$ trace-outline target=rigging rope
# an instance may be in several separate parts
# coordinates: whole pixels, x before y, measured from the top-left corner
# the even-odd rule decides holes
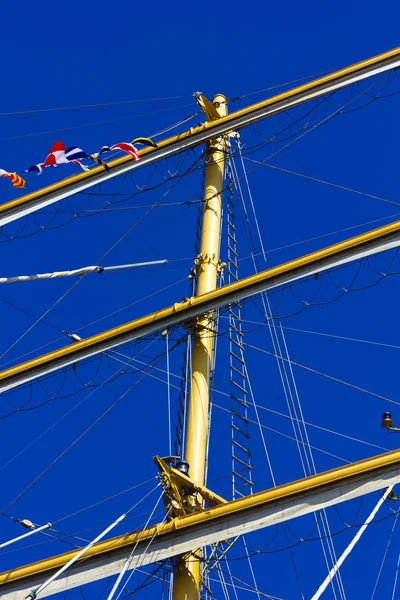
[[[248,446],[250,438],[248,430],[248,408],[247,395],[249,386],[244,353],[242,343],[243,338],[242,325],[242,310],[240,302],[235,302],[228,306],[229,332],[229,357],[230,379],[231,417],[231,444],[232,466],[232,498],[253,493],[252,467],[250,458],[251,454]],[[239,280],[238,253],[236,226],[234,225],[235,217],[233,193],[233,186],[235,182],[231,158],[227,163],[227,169],[226,176],[228,180],[227,215],[228,284]]]
[[[288,81],[284,83],[278,84],[261,90],[255,91],[245,94],[243,94],[230,100],[230,103],[250,96],[255,95],[283,87],[311,79],[323,76],[335,72],[332,70],[328,70],[330,71],[326,71],[315,73],[315,74],[303,77]]]
[[[305,442],[300,443],[295,437],[288,435],[264,424],[251,419],[249,419],[249,423],[255,424],[262,428],[272,432],[285,438],[293,441],[302,446],[305,445]],[[349,464],[352,462],[342,457],[332,453],[324,450],[316,446],[312,445],[311,448],[316,451],[324,454],[331,457],[339,460],[344,463]],[[230,413],[229,409],[227,409],[217,404],[214,404],[215,407],[225,412]],[[317,539],[320,540],[322,536]]]
[[[397,584],[398,575],[399,571],[400,563],[400,555],[399,553],[397,564],[394,581],[392,595],[392,599],[390,600],[395,600],[395,595]]]
[[[257,261],[254,257],[255,251],[255,244],[251,229],[251,226],[240,181],[243,177],[246,184],[247,190],[251,205],[252,212],[264,258],[265,259],[265,252],[257,217],[245,166],[243,160],[241,160],[243,171],[243,175],[239,178],[235,163],[232,160],[233,169],[235,176],[235,182],[241,202],[244,215],[245,229],[251,251],[252,251],[253,265],[255,272],[259,271]],[[247,367],[245,365],[245,372],[248,379],[248,383],[251,393],[251,397],[256,415],[260,433],[271,474],[274,485],[275,481],[272,470],[272,466],[267,448],[258,413],[256,406],[254,397],[247,371]],[[261,297],[265,315],[272,315],[267,294],[262,294]],[[291,557],[297,581],[302,598],[304,597],[297,567],[292,550]],[[275,348],[275,343],[280,344],[276,333],[274,321],[270,328],[271,338]],[[241,150],[239,138],[240,137],[236,136],[236,143],[238,147],[239,155],[241,158]],[[283,379],[282,382],[286,395],[286,390]],[[287,532],[285,524],[285,534],[288,536]],[[280,365],[278,362],[278,367],[281,373]]]
[[[132,561],[133,555],[139,543],[144,531],[148,526],[156,510],[158,505],[163,497],[163,491],[159,497],[152,511],[149,516],[147,521],[143,529],[130,553],[109,594],[107,600],[111,600],[115,593],[126,572],[129,568]],[[133,569],[131,573],[126,582],[120,591],[116,599],[117,600],[121,595],[136,569]],[[145,550],[144,555],[147,551],[154,538],[157,533],[158,527],[156,527],[154,534],[151,539]],[[167,514],[166,514],[162,522],[166,521]]]
[[[291,364],[334,381],[372,396],[400,406],[400,403],[396,401],[389,398],[368,390],[355,385],[317,370],[299,363],[292,361],[291,360]],[[270,352],[262,349],[258,347],[245,343],[244,345],[249,347],[260,352],[276,358],[278,356]],[[283,361],[289,362],[287,358],[282,358]]]
[[[282,329],[293,331],[310,334],[342,340],[362,343],[389,348],[396,349],[400,349],[400,345],[390,344],[369,340],[365,340],[363,339],[337,335],[320,332],[301,329],[286,326]]]
[[[255,408],[255,413],[257,418],[256,422],[248,418],[249,422],[258,425],[263,443],[264,449],[272,476],[273,485],[276,485],[274,476],[270,460],[263,433],[262,428],[268,429],[280,435],[286,435],[282,433],[264,425],[261,423],[257,409],[261,409],[286,418],[291,420],[291,416],[255,403],[254,394],[252,389],[251,382],[248,372],[249,392],[252,399],[252,403]],[[347,439],[385,451],[389,451],[388,448],[371,443],[336,431],[319,426],[306,421],[306,425]],[[313,449],[348,463],[349,461],[325,451],[319,448],[312,446]],[[229,394],[220,390],[214,388],[215,393],[225,396],[229,396]],[[149,373],[148,376],[156,379],[162,383],[167,384],[164,380]],[[154,370],[165,373],[167,372],[162,369],[154,367]],[[170,375],[175,378],[182,379],[179,375],[172,373]],[[214,403],[216,407],[230,412],[230,411]],[[141,364],[146,365],[147,363],[133,359],[134,362],[138,362]],[[180,387],[170,384],[175,389],[180,390]],[[288,436],[284,436],[295,441],[295,438]]]
[[[167,191],[163,193],[155,203],[120,236],[108,249],[100,258],[97,262],[103,261],[106,256],[133,231],[154,208],[181,182],[185,174],[182,174]],[[36,322],[32,325],[0,355],[0,360],[14,347],[45,317],[82,281],[87,277],[87,272],[65,292],[59,298],[53,305],[46,310]],[[122,179],[124,181],[126,177]]]
[[[30,133],[22,135],[5,137],[6,138],[0,138],[0,142],[22,139],[55,133],[57,133],[79,129],[107,124],[129,120],[136,118],[150,116],[174,110],[178,110],[182,108],[193,107],[193,103],[189,103],[182,105],[150,112],[132,115],[126,117],[122,117],[95,122],[55,129],[37,132]],[[195,115],[191,115],[192,118]]]
[[[254,167],[248,171],[248,173],[252,172],[256,169],[268,162],[271,159],[292,145],[297,142],[316,129],[322,126],[339,115],[343,113],[343,109],[350,105],[364,95],[365,92],[362,92],[342,105],[320,121],[311,127],[307,129],[300,134],[289,142],[275,151],[262,161]],[[380,83],[384,78],[383,76],[382,78],[372,84],[367,89],[368,91]]]
[[[125,101],[118,101],[106,103],[100,103],[62,107],[39,109],[31,109],[29,110],[0,113],[0,117],[14,116],[17,115],[32,114],[48,112],[53,112],[83,109],[102,107],[117,106],[130,104],[141,103],[182,99],[187,99],[192,96],[187,95],[185,96],[178,96],[154,98],[129,100]]]
[[[126,516],[126,514],[123,514],[118,518],[85,547],[79,552],[69,561],[48,579],[35,590],[32,590],[30,594],[27,597],[28,599],[35,600],[41,592],[45,589],[57,578],[65,571],[84,555],[90,548],[104,537],[108,533],[120,523]]]
[[[148,484],[149,483],[154,482],[154,477],[141,483],[135,485],[131,487],[106,498],[68,515],[60,518],[53,522],[54,525],[71,518],[100,505],[122,495],[140,487]]]
[[[257,164],[279,171],[297,176],[305,179],[323,184],[340,190],[349,192],[366,197],[372,199],[378,200],[383,202],[400,206],[400,203],[378,196],[364,192],[351,188],[320,179],[297,172],[284,168],[273,165],[263,162],[258,161],[249,157],[245,156],[244,159],[252,163]]]
[[[256,273],[258,269],[257,259],[254,258],[255,250],[255,244],[251,229],[251,226],[240,181],[241,177],[244,177],[247,188],[247,192],[251,200],[251,205],[255,221],[264,259],[266,258],[256,214],[246,170],[242,159],[243,175],[239,178],[235,163],[233,161],[233,166],[236,178],[236,184],[241,202],[244,221],[245,229],[252,255],[253,267]],[[272,469],[272,466],[256,406],[254,396],[251,388],[251,396],[264,449],[271,475],[274,486],[275,480]],[[299,590],[302,598],[304,598],[303,592],[298,570],[292,550],[290,550],[291,558]],[[265,316],[272,315],[267,294],[262,294],[261,297]],[[271,325],[269,328],[273,344],[275,349],[275,344],[274,333],[276,337],[275,322],[268,321]],[[279,361],[278,368],[281,376],[283,388],[286,396],[286,388],[283,381]],[[236,142],[240,155],[241,151],[239,137],[236,135]],[[286,524],[284,524],[285,534],[288,540]]]
[[[2,515],[5,512],[20,498],[53,466],[72,448],[102,419],[138,385],[146,376],[148,372],[145,372],[141,377],[124,392],[98,417],[66,448],[40,473],[11,501],[7,505],[1,512]],[[164,353],[161,353],[152,360],[157,361],[156,364],[162,360]],[[153,365],[149,362],[149,371],[152,371]]]
[[[259,271],[258,262],[254,255],[256,251],[254,238],[252,234],[250,221],[240,180],[243,176],[247,185],[247,191],[251,193],[246,170],[242,160],[242,167],[245,173],[239,178],[235,163],[233,161],[233,166],[237,190],[240,197],[246,234],[251,252],[253,265],[255,272]],[[281,352],[274,322],[268,319],[270,333],[273,347]],[[260,433],[271,474],[274,483],[271,463],[256,408],[255,409]],[[267,294],[260,294],[264,312],[267,318],[272,315],[269,299]],[[291,550],[291,558],[300,593],[303,599],[304,596],[295,559]],[[281,363],[277,360],[277,364],[281,379],[284,392],[287,402],[290,415],[291,413],[290,405],[288,399],[286,387],[282,372]],[[257,224],[257,218],[255,211],[254,203],[252,203],[253,216]],[[240,138],[236,137],[236,143],[240,153],[239,139]],[[300,445],[298,443],[298,448],[301,459],[302,458]],[[261,245],[265,259],[264,248],[261,240]],[[258,235],[261,236],[260,229],[257,228]],[[288,536],[287,530],[285,525],[285,535]],[[253,405],[256,404],[253,397]]]
[[[374,587],[370,600],[373,600],[380,578],[383,568],[393,536],[396,526],[398,521],[399,513],[396,513],[391,532],[390,533],[387,545],[382,559],[380,567]]]
[[[170,370],[169,347],[169,337],[168,330],[165,331],[166,347],[166,360],[167,382],[167,404],[168,426],[168,438],[169,456],[172,456],[172,438],[171,417],[171,398],[170,389],[171,391],[170,384]]]
[[[289,360],[289,371],[293,388],[293,392],[290,384],[288,375],[283,361],[278,360],[277,362],[290,415],[292,419],[293,430],[296,438],[299,436],[298,450],[303,467],[304,474],[311,474],[316,472],[315,465],[313,460],[311,447],[309,442],[305,424],[298,419],[295,399],[302,418],[302,412],[300,400],[293,372],[291,369]],[[258,223],[257,217],[246,170],[242,155],[239,137],[236,137],[236,142],[247,188],[247,193],[249,197],[254,220],[264,259],[266,259],[261,233]],[[270,321],[271,325],[270,329],[271,339],[276,352],[281,359],[283,356],[281,346],[274,321]],[[241,193],[242,201],[245,215],[249,229],[250,245],[253,255],[255,252],[254,240],[250,229],[251,227],[244,201],[244,196],[242,191]],[[264,309],[264,313],[268,318],[272,313],[267,294],[261,294],[261,297]],[[336,559],[335,551],[332,539],[326,536],[326,541],[330,557],[333,564]],[[326,512],[322,510],[322,526],[325,534],[330,532]],[[339,592],[342,598],[345,598],[345,593],[339,572],[338,580]],[[283,330],[281,328],[281,336],[286,353],[288,352],[285,338]],[[328,570],[329,566],[322,539],[321,544]],[[253,265],[256,272],[258,271],[257,261],[253,257]],[[336,599],[336,593],[332,583],[332,589]],[[304,451],[305,464],[303,459],[302,448]],[[316,519],[318,529],[320,524]],[[297,570],[295,566],[296,576],[298,577]],[[304,443],[303,434],[305,439],[307,443]],[[308,447],[309,454],[305,451]],[[302,422],[303,428],[299,427]],[[312,469],[309,460],[310,458],[312,465]],[[238,187],[241,189],[240,182]],[[317,519],[316,515],[313,516]]]
[[[355,225],[331,232],[309,238],[267,250],[266,249],[266,254],[282,250],[314,241],[322,239],[331,236],[346,232],[351,230],[356,229],[379,222],[386,221],[391,219],[395,217],[399,217],[400,213],[394,213],[394,214],[369,221]],[[239,259],[241,261],[248,260],[252,258],[251,254],[250,256],[246,256]],[[261,252],[254,255],[256,257],[261,255]]]

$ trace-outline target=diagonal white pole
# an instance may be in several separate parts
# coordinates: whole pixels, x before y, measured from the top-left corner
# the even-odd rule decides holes
[[[32,529],[28,532],[22,535],[0,544],[0,548],[3,548],[9,545],[19,541],[25,538],[51,527],[51,523],[48,523],[44,525],[39,527],[32,527]]]
[[[67,563],[47,580],[38,588],[36,590],[32,590],[30,594],[27,596],[27,600],[35,600],[39,594],[53,582],[57,578],[82,556],[96,543],[100,540],[126,517],[126,514],[123,514],[92,541],[77,554]]]
[[[106,272],[119,270],[158,265],[167,263],[168,259],[163,259],[161,260],[138,263],[119,265],[104,267],[97,265],[84,267],[79,269],[37,274],[26,276],[4,277],[0,277],[0,284],[7,284],[39,280],[46,280],[63,277],[76,276],[81,276],[95,272],[99,274],[102,274]]]
[[[116,580],[113,587],[108,596],[107,600],[112,600],[126,572],[129,568],[131,564],[132,560],[133,554],[137,547],[141,538],[141,535],[137,541],[130,554],[126,560],[123,567]],[[146,523],[142,531],[142,534],[149,524],[164,494],[161,493],[151,513],[148,518]],[[124,586],[125,587],[128,582],[134,571],[133,571]],[[123,587],[118,595],[117,600],[121,594],[124,588]],[[169,512],[167,512],[164,518],[163,522],[164,522]],[[154,538],[154,535],[150,541],[149,546]],[[156,534],[158,527],[158,525],[155,530]],[[136,566],[134,570],[136,570]]]
[[[126,561],[114,584],[114,585],[108,596],[107,600],[111,600],[114,596],[116,591],[120,584],[120,583],[129,567],[131,562],[131,556],[129,556]]]
[[[351,552],[375,516],[381,506],[385,501],[387,497],[394,487],[392,485],[386,489],[384,494],[366,520],[353,539],[347,547],[334,566],[330,571],[324,581],[319,588],[316,593],[312,596],[311,600],[318,600],[331,582],[347,557]]]

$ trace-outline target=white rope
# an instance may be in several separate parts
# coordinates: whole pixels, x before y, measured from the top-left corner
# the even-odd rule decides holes
[[[179,99],[187,99],[192,97],[188,95],[183,96],[178,96],[155,98],[136,99],[132,100],[110,102],[106,103],[89,104],[81,105],[67,106],[47,108],[40,108],[2,113],[1,112],[0,117],[21,115],[63,111],[92,108],[103,107],[141,103],[154,102]],[[261,92],[253,92],[249,95],[260,93]],[[301,81],[299,79],[293,82]],[[280,84],[279,87],[286,84]]]
[[[400,345],[388,344],[383,342],[379,342],[375,341],[338,335],[321,332],[314,331],[301,329],[290,327],[285,326],[283,329],[304,333],[322,336],[341,340],[357,342],[389,348],[396,349],[400,349]]]
[[[77,329],[76,332],[81,331],[86,328],[111,317],[112,316],[150,298],[163,292],[168,289],[187,281],[187,277],[185,277],[175,282],[141,298],[112,312],[105,315]],[[65,339],[65,333],[63,335],[32,350],[21,355],[10,361],[4,362],[0,365],[4,368],[8,365],[22,360],[22,359],[32,355],[64,339]]]
[[[272,482],[274,487],[276,487],[276,481],[273,470],[272,463],[270,457],[262,428],[262,425],[259,416],[258,409],[258,405],[256,404],[252,386],[248,370],[245,363],[245,372],[247,377],[250,395],[257,421],[263,446],[267,461],[271,476]],[[243,352],[241,349],[241,356],[243,361]]]
[[[79,269],[54,272],[31,275],[27,276],[5,277],[0,278],[0,284],[7,284],[39,280],[46,280],[65,277],[78,276],[82,276],[91,273],[96,272],[100,274],[110,271],[156,265],[162,264],[166,264],[168,261],[165,259],[162,260],[140,263],[102,267],[97,265],[84,267]]]
[[[398,202],[393,201],[377,196],[354,189],[323,180],[310,176],[283,168],[265,163],[261,163],[264,166],[290,174],[295,175],[302,178],[321,183],[331,187],[345,191],[354,193],[362,196],[392,204],[399,205]],[[244,158],[251,162],[257,164],[261,162],[247,157]]]
[[[351,552],[371,522],[393,488],[392,485],[385,490],[385,492],[376,505],[366,520],[353,539],[342,554],[321,585],[318,589],[316,593],[312,596],[311,600],[318,600],[326,589],[347,557]]]
[[[258,600],[260,600],[260,595],[258,590],[258,586],[255,575],[250,556],[245,538],[245,536],[242,536],[242,542],[245,549],[246,554],[249,567],[253,582],[254,588],[255,589],[257,594]]]
[[[222,572],[220,564],[217,564],[217,570],[220,583],[224,596],[225,600],[230,600],[229,592],[227,588],[227,586],[223,572]]]
[[[282,324],[280,323],[281,334],[292,380],[295,394],[297,401],[302,424],[312,466],[312,472],[310,468],[310,473],[317,473],[312,451],[312,450],[304,417],[301,403],[291,362],[284,332],[282,328]],[[326,511],[324,508],[321,512],[322,516],[322,525],[325,535],[329,533],[326,540],[331,558],[332,562],[337,562],[336,552],[331,534],[330,527]],[[340,588],[342,597],[346,598],[345,592],[340,572],[339,571],[337,579],[339,588]]]
[[[355,338],[322,332],[297,328],[286,326],[280,326],[284,330],[310,334],[315,335],[342,340],[362,343],[390,348],[395,349],[400,349],[400,345],[390,344],[371,340],[367,340],[359,338]],[[256,325],[262,326],[266,326],[268,324],[266,322],[256,321],[247,319],[243,319],[243,322]],[[222,316],[220,317],[224,319],[228,319],[230,317]]]
[[[234,578],[232,574],[228,559],[224,555],[224,560],[227,570],[231,583],[226,582],[225,581],[226,585],[231,585],[233,589],[234,597],[235,595],[236,600],[240,600],[237,591],[237,587],[235,583]]]
[[[266,254],[278,251],[300,245],[314,241],[318,240],[341,233],[356,229],[379,222],[390,220],[396,217],[400,216],[400,213],[395,213],[388,216],[377,219],[372,220],[330,232],[295,242],[278,247],[273,248],[266,250]],[[239,258],[239,261],[243,261],[252,258],[250,255],[245,257]],[[259,253],[254,256],[258,256],[263,253]]]
[[[342,437],[351,441],[357,442],[387,452],[391,450],[387,448],[376,444],[374,444],[366,441],[352,436],[347,435],[343,433],[332,430],[315,424],[305,421],[306,425],[337,436]],[[257,404],[256,406],[262,410],[266,411],[281,417],[288,419],[290,416],[286,414]],[[218,390],[215,391],[218,393]]]
[[[167,330],[166,335],[166,359],[167,381],[167,393],[168,415],[168,432],[169,452],[169,456],[172,456],[172,443],[171,420],[171,405],[170,372],[169,349],[169,335]]]
[[[244,585],[249,586],[247,587],[240,586],[236,584],[236,588],[239,590],[242,590],[249,593],[260,594],[264,597],[270,600],[284,600],[284,599],[274,596],[265,593],[259,590],[255,590],[251,588],[248,584],[244,582]],[[210,581],[213,581],[218,583],[218,580],[214,578],[210,578]],[[234,585],[231,583],[226,583],[226,585],[230,586]],[[238,581],[238,578],[234,578],[237,579]]]
[[[250,228],[250,224],[246,208],[244,197],[235,163],[232,159],[232,168],[235,179],[234,183],[241,201],[243,209],[247,222]],[[263,293],[261,296],[264,312],[268,319],[267,321],[270,326],[269,329],[274,350],[274,353],[277,354],[273,333],[271,329],[271,319],[268,318],[269,316],[265,302],[267,302],[269,307],[268,296],[265,300]],[[272,471],[272,464],[269,458],[266,446],[265,439],[261,435],[271,475],[272,481],[275,483],[274,475]],[[277,361],[277,365],[281,380],[283,389],[287,403],[288,401],[286,388],[282,373],[280,361]],[[259,271],[258,270],[253,251],[250,246],[252,261],[255,272]],[[291,414],[290,408],[288,404],[289,412]],[[262,431],[260,427],[260,432]],[[272,325],[274,325],[273,321]]]
[[[390,398],[381,395],[361,387],[357,386],[333,376],[319,371],[310,367],[303,365],[294,361],[291,361],[293,366],[294,365],[308,371],[322,376],[326,378],[351,388],[391,403],[396,405],[400,405],[400,403]],[[271,356],[275,357],[278,356],[270,352],[254,346],[250,344],[243,342],[243,346],[244,345],[260,352]],[[282,360],[287,361],[284,357]]]
[[[367,441],[347,435],[343,433],[317,425],[308,421],[304,421],[306,425],[337,436],[365,445],[385,451],[385,452],[390,450],[386,447],[371,443]],[[255,401],[248,370],[246,370],[247,376],[249,383],[249,389],[253,405],[255,408],[255,413],[257,414],[257,409],[263,410],[287,419],[291,419],[290,415],[271,409],[256,403]],[[113,354],[109,353],[109,357],[118,360],[114,355],[115,354],[131,360],[132,362],[136,362],[146,367],[147,363],[134,358],[132,360],[129,356],[113,350]],[[147,375],[167,385],[167,381],[150,373]],[[213,391],[218,394],[224,396],[229,397],[229,394],[213,387]],[[158,371],[162,373],[166,374],[165,370],[154,366],[154,371]],[[180,375],[170,372],[170,376],[180,380]],[[171,387],[177,390],[182,389],[178,386],[170,383]],[[258,421],[251,421],[254,423],[262,427],[264,426],[260,424],[260,420],[257,416]],[[137,371],[142,370],[131,365]],[[128,364],[123,361],[119,361],[126,365]],[[266,445],[264,440],[263,444],[265,449]],[[244,341],[243,345],[247,345]],[[269,469],[272,469],[271,464]]]
[[[170,508],[166,513],[163,519],[160,523],[155,526],[153,534],[143,553],[142,560],[131,572],[128,577],[125,583],[116,598],[118,600],[132,577],[136,570],[137,566],[141,566],[144,560],[148,550],[154,539],[158,533],[160,527],[166,521],[170,511]],[[162,492],[149,517],[143,530],[144,531],[148,525],[155,512],[158,505],[160,501],[164,496],[163,492]],[[140,536],[130,554],[127,561],[130,565],[134,552],[140,540]],[[126,571],[129,565],[125,570]]]
[[[57,425],[65,418],[74,411],[80,406],[90,397],[101,389],[103,385],[109,382],[111,378],[122,371],[122,367],[115,373],[113,373],[102,383],[81,400],[43,431],[27,445],[15,455],[0,467],[0,472],[4,469],[40,439],[47,433]],[[149,345],[139,352],[138,356],[154,343],[156,343],[154,339]],[[130,363],[123,362],[124,366],[130,366]],[[136,360],[127,356],[130,362]],[[141,369],[135,369],[138,371],[144,371]],[[141,363],[147,366],[148,363]],[[148,375],[154,377],[149,372]],[[109,357],[112,357],[111,353]]]
[[[249,197],[255,223],[260,244],[264,260],[266,263],[266,254],[259,225],[252,194],[248,178],[247,171],[246,171],[242,153],[242,148],[239,137],[237,135],[236,140],[239,155],[241,162],[248,194]]]
[[[389,549],[393,536],[397,523],[399,515],[397,511],[396,515],[388,541],[382,560],[373,591],[370,600],[373,600],[380,578],[387,556]]]
[[[106,600],[111,600],[113,597],[121,581],[129,567],[131,563],[133,555],[139,543],[144,531],[147,527],[160,501],[163,496],[163,493],[161,493],[150,515],[147,520],[137,541],[125,563],[114,584]],[[117,598],[118,598],[126,586],[131,576],[130,576],[125,584],[121,590]],[[149,542],[151,543],[154,538],[154,535]],[[132,575],[134,571],[130,574]]]
[[[400,554],[399,554],[396,571],[394,583],[393,587],[392,598],[391,600],[394,600],[395,598],[395,591],[396,591],[398,575],[400,563]]]
[[[272,342],[277,360],[277,364],[287,404],[298,449],[300,460],[302,464],[304,475],[312,473],[311,462],[315,473],[315,467],[312,455],[312,451],[304,422],[304,417],[298,419],[295,396],[299,407],[300,416],[302,416],[301,406],[296,384],[290,362],[290,374],[294,390],[293,394],[283,356],[278,334],[273,320],[267,319]],[[326,543],[332,564],[336,562],[336,556],[333,541],[326,533],[330,533],[329,525],[326,513],[322,511],[322,525],[325,536],[321,536],[320,527],[316,514],[314,514],[317,527],[321,540],[321,545],[327,568],[329,573],[329,565],[325,549]],[[254,269],[258,271],[254,253],[254,243],[249,219],[235,163],[232,161],[245,216],[248,224],[250,237],[250,247]],[[242,159],[242,167],[244,174],[258,235],[263,252],[264,259],[266,259],[261,235],[245,166]],[[261,297],[266,318],[272,315],[268,294],[262,294]],[[340,596],[345,599],[345,591],[339,574],[337,578]],[[286,351],[288,353],[283,331],[281,333]],[[240,143],[237,137],[236,141],[241,157]],[[303,438],[303,432],[300,426],[301,421],[303,426],[306,443]],[[332,589],[335,600],[336,596],[335,590],[332,583]],[[306,450],[308,445],[309,455]]]
[[[291,404],[294,405],[290,386],[284,361],[277,359],[277,365],[289,413],[292,420],[292,424],[300,459],[303,469],[304,474],[306,474],[306,470],[301,449],[301,445],[304,441],[299,442],[298,435],[295,422],[292,415]],[[244,215],[248,228],[247,235],[254,270],[258,273],[258,265],[255,256],[255,246],[252,234],[250,221],[239,177],[235,162],[232,159],[232,169],[235,179],[234,183],[241,201]],[[282,353],[274,321],[270,317],[272,314],[268,296],[267,294],[261,294],[261,300],[263,305],[264,313],[267,318],[268,326],[275,355],[278,355],[278,350],[282,358]],[[293,553],[292,556],[293,565],[302,597],[303,593],[294,560]],[[322,541],[321,543],[327,568],[329,572],[329,566]],[[248,191],[250,190],[244,163],[242,163],[242,167],[246,176]],[[253,211],[256,221],[255,208],[253,203]],[[259,237],[261,237],[261,231],[257,228]],[[259,421],[259,427],[261,433],[262,431]],[[334,591],[334,596],[336,600],[336,596]],[[262,240],[261,245],[263,249]],[[264,259],[266,258],[264,252]],[[253,405],[255,403],[253,398]],[[266,447],[264,442],[264,449]],[[319,526],[317,521],[317,528]],[[271,463],[269,465],[271,469]]]

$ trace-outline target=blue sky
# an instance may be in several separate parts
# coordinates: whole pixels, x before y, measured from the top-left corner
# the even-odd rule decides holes
[[[25,2],[2,8],[3,87],[0,102],[0,168],[16,171],[43,160],[56,138],[94,153],[103,145],[153,134],[198,111],[192,94],[200,90],[210,98],[219,91],[230,99],[347,65],[397,46],[399,8],[393,1],[380,12],[373,3],[287,3],[282,7],[256,2],[245,5],[235,0],[229,4],[201,5],[185,2],[145,4],[127,2],[36,5]],[[23,356],[69,343],[62,330],[86,336],[180,300],[190,293],[187,277],[192,263],[198,204],[183,204],[201,196],[201,170],[183,179],[163,200],[177,205],[156,208],[108,253],[146,211],[134,207],[156,203],[171,186],[170,181],[154,191],[137,194],[149,176],[155,184],[175,170],[181,172],[192,164],[194,155],[181,164],[177,158],[159,166],[161,173],[143,169],[134,180],[111,182],[102,192],[136,194],[133,198],[106,196],[126,201],[87,219],[88,211],[104,208],[104,196],[85,196],[61,203],[57,216],[52,208],[27,221],[6,227],[1,238],[28,236],[2,243],[1,277],[95,265],[106,252],[103,264],[109,265],[168,258],[166,267],[87,277],[57,304],[76,279],[7,286],[0,290],[2,316],[1,365]],[[270,161],[276,166],[391,200],[394,204],[347,192],[265,167],[252,170],[249,178],[269,267],[369,228],[360,224],[381,219],[376,226],[398,218],[398,179],[399,95],[369,103],[369,95],[354,101],[349,112],[310,132]],[[380,414],[391,407],[395,417],[400,410],[382,397],[398,401],[397,348],[324,336],[320,333],[399,346],[400,322],[398,316],[398,277],[390,277],[368,290],[350,293],[333,302],[355,277],[357,267],[350,267],[326,281],[317,301],[330,303],[311,307],[291,318],[315,293],[320,282],[311,281],[284,295],[278,308],[292,360],[380,396],[373,396],[299,367],[293,369],[306,422],[389,449],[396,448],[396,437],[386,437],[380,428]],[[72,513],[156,476],[151,456],[168,454],[168,400],[166,384],[147,376],[5,513],[39,523],[55,522]],[[1,507],[7,506],[96,419],[139,379],[128,375],[100,388],[77,389],[107,379],[125,357],[113,355],[29,388],[12,393],[0,405],[3,417],[15,406],[43,406],[0,421]],[[299,538],[319,536],[311,517],[291,524],[289,541],[294,553],[280,550],[289,543],[282,528],[248,537],[248,548],[267,551],[254,558],[257,585],[263,592],[283,599],[302,598],[291,561],[294,557],[304,597],[310,597],[327,574],[319,541],[299,544]],[[245,354],[256,399],[277,484],[304,476],[295,442],[283,436],[294,436],[288,413],[275,359],[248,347]],[[210,447],[209,486],[230,497],[230,439],[229,400],[217,392],[229,392],[226,336],[220,335]],[[342,569],[343,583],[348,597],[370,598],[394,521],[387,506],[380,515],[383,521],[372,526]],[[56,531],[91,538],[154,487],[155,480],[55,526]],[[309,426],[317,472],[372,455],[380,450]],[[266,145],[264,141],[304,115],[309,106],[240,133],[248,159],[263,160],[286,143]],[[350,523],[361,523],[378,499],[377,495],[328,512],[332,532],[338,533]],[[2,556],[2,570],[69,549],[65,541],[24,548],[22,544]],[[256,424],[249,424],[256,491],[273,485]],[[393,535],[375,598],[391,595],[400,547],[398,536]],[[157,375],[165,382],[165,340],[156,339],[135,346],[136,358],[145,362],[161,354]],[[67,166],[27,177],[27,192],[76,172]],[[236,197],[241,276],[252,273],[249,251]],[[137,516],[115,532],[120,533],[141,526],[159,496],[157,490],[133,512]],[[245,342],[269,352],[274,351],[266,326],[247,333]],[[259,303],[244,303],[245,330],[265,320]],[[153,99],[157,100],[102,107],[1,116],[7,113]],[[377,83],[370,93],[392,94],[400,89],[396,75]],[[390,254],[370,263],[377,272],[400,271]],[[371,286],[380,277],[364,264],[354,287]],[[301,123],[310,127],[335,110],[326,103]],[[275,93],[270,90],[229,103],[229,112]],[[1,540],[20,534],[18,525],[2,516]],[[0,180],[0,203],[19,196],[6,180]],[[234,575],[251,583],[246,561],[231,562]],[[171,372],[180,375],[184,348],[171,351]],[[334,536],[337,554],[341,553],[357,529]],[[26,333],[36,320],[19,309],[38,317],[53,306],[45,321]],[[104,584],[84,590],[85,598],[98,598]],[[158,583],[141,592],[146,599],[162,593]],[[331,99],[336,107],[349,102],[349,90]],[[172,415],[175,420],[178,390],[171,388]],[[128,586],[131,591],[146,577],[137,573]],[[226,259],[226,237],[224,229],[221,258]],[[221,587],[215,582],[215,598],[222,598]],[[243,548],[235,548],[233,557],[242,558]],[[201,120],[200,114],[187,123],[192,126]],[[16,455],[31,442],[32,446],[16,459]],[[71,396],[47,402],[53,396]],[[182,331],[170,335],[177,341]],[[255,165],[245,159],[249,171]],[[67,543],[83,543],[73,537]],[[221,319],[222,334],[227,322]]]

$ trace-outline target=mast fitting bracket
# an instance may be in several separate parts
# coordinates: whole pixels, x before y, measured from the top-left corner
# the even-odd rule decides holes
[[[172,508],[174,516],[182,516],[186,514],[194,512],[202,508],[202,504],[204,500],[210,507],[226,503],[226,500],[214,492],[203,486],[196,484],[191,478],[175,468],[170,466],[159,456],[155,456],[153,459],[160,472],[166,497],[170,500],[169,504]]]

